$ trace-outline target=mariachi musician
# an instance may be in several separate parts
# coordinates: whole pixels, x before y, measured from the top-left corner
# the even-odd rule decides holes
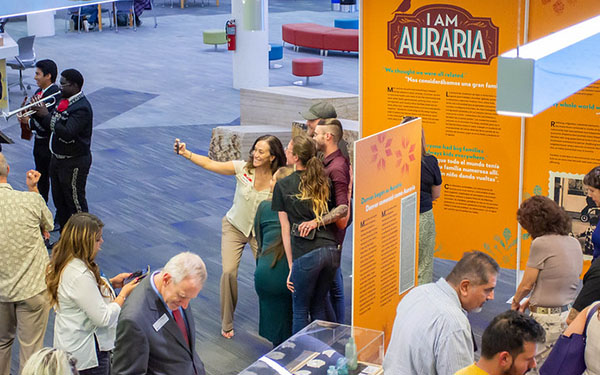
[[[18,117],[22,130],[21,138],[30,140],[32,131],[35,136],[33,151],[36,170],[41,174],[38,184],[38,190],[46,202],[48,202],[50,185],[49,169],[51,157],[49,146],[50,132],[43,128],[37,120],[28,116]],[[38,89],[30,100],[33,102],[55,94],[60,91],[58,87],[55,83],[58,71],[55,62],[49,59],[41,60],[36,63],[36,70],[34,78],[38,86]],[[48,105],[48,110],[53,111],[55,104]]]
[[[45,129],[50,132],[50,149],[51,153],[50,172],[53,199],[56,210],[56,220],[61,229],[73,213],[88,212],[85,190],[87,178],[92,161],[91,150],[92,122],[93,114],[91,105],[81,90],[84,82],[83,77],[80,72],[74,69],[67,69],[61,73],[59,85],[63,97],[51,113],[42,102],[33,108],[37,111],[33,116],[41,125]]]

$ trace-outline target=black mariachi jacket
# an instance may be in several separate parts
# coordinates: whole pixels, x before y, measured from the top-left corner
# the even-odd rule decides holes
[[[51,141],[50,148],[53,154],[60,158],[68,157],[69,158],[90,155],[93,113],[91,105],[85,96],[81,92],[68,99],[69,103],[68,107],[63,111],[59,113],[60,100],[54,111],[42,118],[36,118],[45,129],[51,131]]]

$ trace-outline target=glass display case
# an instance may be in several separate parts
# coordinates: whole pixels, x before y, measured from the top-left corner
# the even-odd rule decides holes
[[[346,367],[348,375],[376,375],[383,374],[382,364],[384,353],[384,335],[382,331],[378,331],[317,320],[313,322],[299,332],[259,359],[239,374],[244,375],[327,375],[331,366]],[[351,336],[354,340],[357,364],[355,369],[349,369],[353,367],[351,363],[344,365],[346,348]],[[341,375],[346,373],[342,368],[339,372],[329,371]]]

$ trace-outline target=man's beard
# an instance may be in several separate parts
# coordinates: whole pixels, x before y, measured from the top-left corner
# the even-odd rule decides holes
[[[511,367],[506,371],[505,371],[503,375],[524,375],[522,374],[517,373],[514,367],[514,360],[511,364]],[[525,374],[528,373],[531,369],[532,368],[528,368],[528,369],[525,373]]]

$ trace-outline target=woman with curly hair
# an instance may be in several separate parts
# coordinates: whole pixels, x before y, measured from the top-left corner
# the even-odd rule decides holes
[[[592,199],[597,207],[600,207],[600,166],[595,167],[589,172],[584,176],[583,183],[585,187],[587,192],[587,196]],[[595,261],[600,255],[600,225],[596,225],[596,227],[592,235],[592,241],[594,249],[593,252],[593,257],[592,261]]]
[[[122,273],[107,281],[101,274],[95,259],[103,242],[102,233],[103,223],[94,215],[87,213],[77,213],[70,217],[64,227],[59,240],[52,250],[52,257],[46,273],[46,283],[51,302],[56,312],[54,327],[54,346],[72,354],[77,361],[77,369],[81,375],[108,375],[110,368],[110,352],[114,347],[118,317],[126,298],[137,285],[137,279],[123,285],[130,273]],[[112,287],[122,288],[117,297]]]
[[[331,199],[331,184],[325,174],[323,164],[316,156],[316,147],[313,141],[305,135],[300,135],[293,138],[292,158],[296,171],[276,184],[273,193],[272,210],[279,212],[279,219],[281,224],[283,245],[290,270],[287,283],[288,287],[292,292],[293,312],[292,331],[296,333],[307,325],[310,320],[320,319],[329,320],[333,315],[327,302],[327,294],[340,262],[341,251],[332,224],[346,215],[348,208],[346,204],[334,208]],[[310,223],[316,223],[316,227]]]
[[[550,352],[552,347],[566,327],[566,320],[570,305],[576,297],[579,284],[579,277],[582,271],[583,256],[579,242],[573,237],[568,236],[571,230],[571,219],[568,214],[551,199],[541,196],[533,196],[522,203],[517,213],[517,218],[522,227],[530,234],[533,239],[528,260],[522,279],[513,298],[511,309],[523,311],[528,307],[533,318],[544,327],[546,334],[546,341],[535,356],[539,368]],[[531,292],[530,298],[522,304],[519,302]]]

